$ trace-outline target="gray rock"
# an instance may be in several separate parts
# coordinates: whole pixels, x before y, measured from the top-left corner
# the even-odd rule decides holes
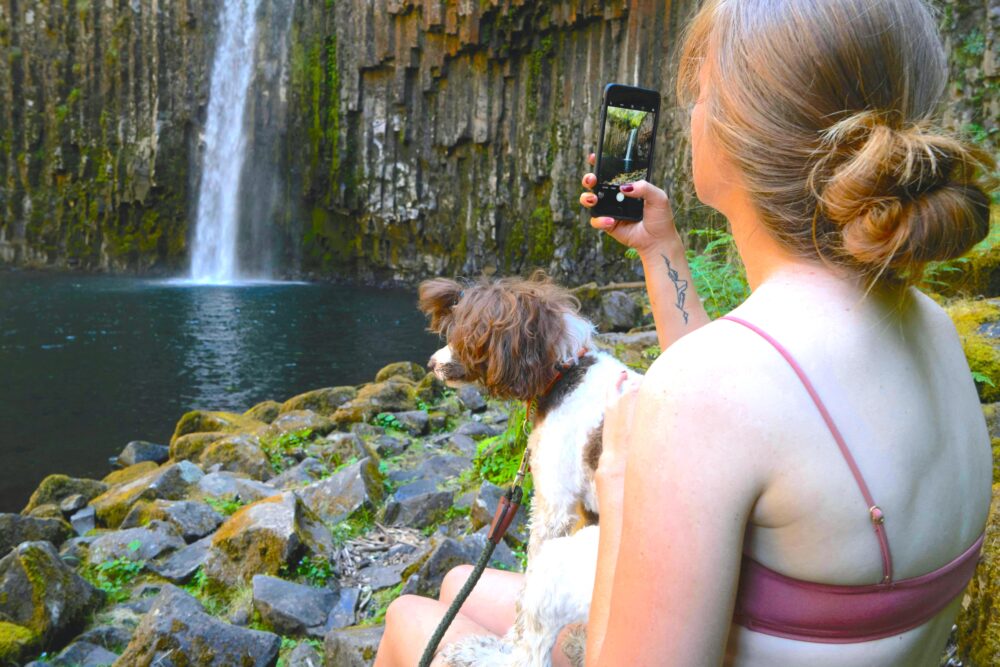
[[[79,535],[83,535],[96,527],[96,521],[95,510],[92,506],[88,506],[73,514],[70,518],[70,522],[75,532]]]
[[[229,472],[222,471],[207,474],[196,484],[195,493],[198,497],[225,498],[232,498],[242,500],[249,503],[277,494],[280,490],[273,486]]]
[[[357,390],[351,386],[339,386],[313,390],[296,396],[287,400],[280,407],[280,413],[286,413],[294,411],[309,410],[323,416],[330,416],[342,405],[357,396]]]
[[[311,443],[306,450],[307,454],[319,459],[329,467],[334,468],[349,461],[353,458],[360,459],[370,455],[370,451],[362,439],[356,433],[330,433],[326,438]]]
[[[337,595],[335,591],[296,584],[279,578],[263,575],[257,575],[252,578],[253,598],[253,607],[274,630],[283,635],[307,635],[320,637],[324,635],[328,617],[336,602]]]
[[[63,499],[59,504],[59,508],[65,515],[70,515],[87,506],[87,499],[81,494],[73,494]]]
[[[80,536],[71,538],[64,543],[59,551],[60,558],[65,562],[72,567],[77,567],[87,559],[90,544],[98,538],[95,534],[90,536]]]
[[[100,535],[90,544],[88,557],[89,563],[96,564],[120,558],[132,560],[150,560],[170,551],[183,548],[186,544],[174,525],[160,521],[151,521],[147,526],[114,531]]]
[[[104,647],[110,651],[117,654],[121,653],[130,641],[132,635],[131,631],[119,626],[109,625],[98,625],[91,628],[79,636],[77,640]]]
[[[396,412],[394,415],[405,431],[412,436],[419,436],[424,434],[428,431],[429,419],[427,412],[423,410],[412,410],[414,411]]]
[[[48,541],[57,546],[61,544],[72,535],[72,531],[65,521],[55,519],[39,518],[8,513],[1,513],[0,518],[0,556],[4,556],[14,547],[23,542],[30,541]]]
[[[205,574],[211,581],[231,586],[250,581],[255,574],[277,575],[281,567],[304,555],[330,557],[334,550],[334,545],[329,531],[315,514],[304,505],[293,492],[288,491],[244,507],[228,519],[214,534],[209,553],[204,565]]]
[[[367,667],[371,665],[384,631],[384,626],[372,626],[370,627],[353,627],[331,630],[326,636],[324,641],[325,653],[325,667]]]
[[[386,505],[384,515],[384,521],[391,525],[401,525],[416,528],[422,528],[436,522],[452,504],[453,494],[448,491],[439,491],[433,481],[425,479],[421,479],[401,487],[396,490]]]
[[[468,435],[456,433],[449,436],[447,443],[455,448],[462,454],[469,457],[473,457],[477,452],[477,443]]]
[[[282,404],[272,400],[265,400],[253,406],[244,413],[243,415],[269,425],[280,414],[281,410]]]
[[[389,588],[398,585],[402,580],[402,572],[407,566],[406,562],[400,564],[385,566],[378,565],[372,566],[362,569],[359,573],[362,578],[366,581],[373,591]]]
[[[355,623],[357,606],[361,593],[361,588],[341,588],[334,607],[329,614],[327,621],[326,630],[338,629],[350,626]]]
[[[288,656],[286,662],[287,667],[323,667],[323,660],[319,653],[307,643],[301,641],[292,651]]]
[[[448,414],[436,410],[429,412],[429,429],[433,432],[437,432],[447,428],[448,422]]]
[[[367,437],[380,435],[385,433],[384,429],[376,425],[363,422],[359,422],[350,425],[350,432],[356,434],[362,438]]]
[[[479,389],[473,385],[464,385],[457,390],[457,397],[463,408],[475,412],[479,412],[485,410],[487,405]]]
[[[205,470],[216,471],[226,471],[244,474],[255,479],[266,480],[274,474],[268,459],[261,446],[261,438],[254,434],[233,434],[211,443],[203,450],[198,458],[198,462]]]
[[[81,628],[91,612],[101,605],[105,597],[104,593],[83,579],[61,560],[52,543],[41,541],[22,543],[0,560],[0,620],[28,628],[41,639],[41,649],[51,648],[54,643],[71,636]]]
[[[401,454],[411,445],[408,439],[385,434],[379,436],[374,439],[373,444],[378,455],[386,458],[395,456]]]
[[[618,290],[604,292],[601,298],[599,327],[605,331],[627,331],[641,323],[642,313],[641,307],[629,294]]]
[[[60,502],[66,497],[77,494],[82,495],[87,502],[108,490],[108,485],[101,481],[79,478],[71,478],[65,475],[55,474],[49,476],[42,480],[38,487],[33,493],[26,507],[22,510],[21,514],[27,514],[40,505]]]
[[[375,382],[383,382],[391,378],[402,378],[414,382],[419,382],[424,378],[426,371],[422,366],[416,363],[408,361],[402,361],[389,364],[378,371],[375,377]]]
[[[150,504],[136,504],[122,523],[120,528],[130,528],[142,525],[143,521],[156,520],[164,521],[174,526],[186,542],[192,542],[214,531],[225,518],[206,503],[194,501],[171,501],[159,499]]]
[[[149,485],[149,489],[159,498],[173,500],[178,500],[185,497],[190,487],[204,477],[204,473],[200,467],[189,461],[182,461],[161,469],[161,474]]]
[[[380,474],[376,465],[372,459],[366,458],[356,463],[348,466],[326,479],[318,481],[294,491],[308,508],[314,512],[324,521],[330,524],[338,523],[363,506],[374,507],[382,498],[383,492]]]
[[[184,665],[196,665],[200,667],[274,667],[281,642],[280,637],[271,633],[239,628],[218,620],[204,612],[197,600],[174,586],[167,585],[156,598],[150,613],[146,614],[125,651],[115,663],[113,667],[132,667],[136,665],[159,665],[180,667]]]
[[[30,662],[27,667],[37,666],[66,667],[106,667],[113,664],[117,660],[118,655],[108,650],[102,646],[85,641],[79,640],[68,646],[56,656],[43,662]]]
[[[475,421],[470,421],[461,425],[455,432],[458,435],[463,435],[468,436],[476,440],[497,435],[503,431],[490,425]]]
[[[126,467],[146,461],[152,461],[158,464],[165,462],[169,457],[169,447],[164,445],[139,440],[129,442],[118,456],[117,459],[119,467]]]
[[[147,568],[174,584],[183,584],[188,582],[195,573],[206,561],[213,536],[207,536],[172,553],[160,562],[147,563]]]
[[[460,540],[453,538],[444,538],[434,546],[430,555],[424,562],[416,574],[419,578],[416,583],[414,593],[435,598],[439,595],[441,582],[448,571],[459,565],[478,562],[487,541],[485,532],[488,528]],[[495,549],[490,562],[491,566],[516,571],[520,569],[519,563],[505,543],[501,542]]]
[[[262,440],[274,439],[289,433],[299,433],[307,431],[314,436],[323,436],[334,430],[335,425],[329,418],[311,410],[296,410],[281,413],[264,431],[261,436]]]
[[[392,482],[403,483],[419,479],[429,480],[435,484],[439,484],[457,476],[472,465],[472,459],[468,457],[449,454],[436,454],[424,460],[418,468],[397,470],[391,472],[387,475]]]
[[[279,489],[286,489],[310,483],[319,479],[330,471],[318,458],[308,457],[279,475],[269,480],[269,484]]]
[[[470,509],[470,520],[474,529],[491,525],[501,497],[505,494],[506,490],[485,480],[472,501]],[[516,547],[527,545],[529,532],[527,507],[521,506],[516,514],[505,535],[505,541]]]

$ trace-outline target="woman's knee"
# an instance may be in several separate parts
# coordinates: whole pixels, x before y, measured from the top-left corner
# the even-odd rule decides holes
[[[385,622],[387,633],[390,627],[392,627],[407,623],[407,619],[411,619],[418,610],[424,606],[422,602],[427,599],[414,595],[403,595],[390,602],[386,609],[385,618]]]
[[[468,579],[473,569],[472,565],[464,564],[453,568],[447,573],[442,581],[439,597],[440,601],[450,604],[455,598],[462,587]]]

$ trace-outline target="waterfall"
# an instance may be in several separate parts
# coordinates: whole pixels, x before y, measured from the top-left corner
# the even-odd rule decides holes
[[[227,283],[240,279],[237,245],[240,209],[239,194],[240,178],[244,164],[247,140],[244,122],[248,92],[253,71],[256,30],[255,16],[259,0],[225,0],[221,10],[218,44],[212,69],[209,105],[205,133],[205,146],[201,174],[190,277],[192,281],[202,283]]]
[[[635,143],[635,139],[638,132],[637,127],[630,130],[627,142],[627,146],[624,161],[624,170],[627,172],[631,171],[633,159],[632,155]]]

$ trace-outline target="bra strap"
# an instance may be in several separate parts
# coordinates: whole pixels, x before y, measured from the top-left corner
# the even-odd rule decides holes
[[[884,525],[884,514],[874,501],[857,464],[844,439],[814,387],[802,369],[787,350],[775,339],[756,325],[734,316],[726,315],[721,318],[741,325],[756,333],[772,345],[794,370],[822,417],[841,452],[868,506],[871,520],[880,545],[883,567],[883,583],[892,583],[892,561]]]

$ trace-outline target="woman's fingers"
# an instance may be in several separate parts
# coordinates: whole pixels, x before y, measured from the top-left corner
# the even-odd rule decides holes
[[[588,154],[587,161],[592,166],[596,164],[596,154],[592,152]]]
[[[630,183],[622,184],[619,189],[626,197],[633,198],[642,198],[647,202],[655,205],[666,203],[668,199],[666,193],[661,189],[644,180],[639,180]]]
[[[586,173],[583,177],[581,182],[583,187],[587,188],[591,188],[595,187],[597,183],[597,179],[595,174],[591,173]]]
[[[612,232],[617,228],[618,222],[617,220],[611,217],[603,216],[598,217],[592,217],[590,221],[591,226],[596,229],[608,232]]]
[[[597,204],[598,198],[594,193],[589,192],[585,192],[580,194],[580,201],[581,205],[587,208],[590,208]]]

